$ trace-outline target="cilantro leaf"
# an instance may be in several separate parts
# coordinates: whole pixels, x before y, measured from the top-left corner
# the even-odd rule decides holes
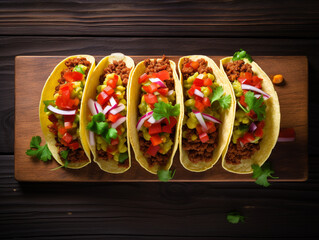
[[[67,150],[62,151],[60,152],[60,156],[65,160],[67,159],[69,151]]]
[[[180,113],[180,104],[175,104],[175,106],[171,106],[173,105],[170,103],[159,102],[154,104],[155,108],[153,110],[153,116],[155,120],[159,120],[164,117],[168,119],[169,122],[169,116],[178,116]]]
[[[44,112],[49,112],[48,108],[47,108],[50,104],[55,103],[55,100],[44,100],[43,102],[45,105]]]
[[[46,162],[49,160],[51,160],[52,154],[49,149],[46,143],[44,146],[40,146],[41,141],[41,137],[39,136],[34,136],[36,137],[32,137],[30,144],[30,150],[29,148],[26,152],[27,155],[31,156],[36,157],[40,160]]]
[[[252,58],[245,50],[241,49],[240,50],[240,51],[235,52],[232,59],[234,61],[245,59],[245,58],[249,60],[249,62],[252,62],[253,61]]]
[[[103,113],[99,113],[95,115],[94,115],[91,121],[87,126],[87,129],[99,135],[110,145],[111,139],[116,139],[117,137],[117,130],[113,128],[109,128],[109,124],[106,122],[105,121],[105,116]]]
[[[75,66],[73,71],[79,72],[80,73],[84,75],[85,73],[82,68],[81,65],[76,65],[78,66]]]
[[[223,97],[224,91],[224,90],[222,86],[218,86],[213,92],[213,94],[210,99],[212,105],[214,103],[212,102],[218,101],[221,107],[225,109],[229,108],[229,107],[231,103],[231,96],[229,95],[224,95]]]
[[[116,139],[118,135],[117,134],[117,130],[113,128],[109,128],[108,130],[104,131],[101,135],[105,141],[109,144],[111,143],[111,139]]]
[[[67,168],[67,167],[69,163],[69,161],[65,160],[64,165],[59,166],[50,170],[51,171],[55,171],[56,170],[65,167],[63,168]]]
[[[176,170],[168,170],[160,169],[157,171],[158,179],[163,182],[167,182],[172,179],[173,179],[173,178],[175,174]]]
[[[278,179],[278,177],[274,177],[270,174],[272,174],[275,172],[270,168],[270,164],[268,162],[261,167],[259,165],[255,164],[254,164],[251,166],[253,170],[253,174],[254,175],[251,177],[256,179],[255,183],[262,186],[266,187],[270,186],[269,181],[268,183],[267,177],[273,178],[274,179]]]
[[[265,115],[266,105],[265,106],[263,97],[258,98],[258,99],[255,97],[253,92],[250,91],[245,94],[245,101],[248,107],[249,112],[250,111],[252,110],[256,113],[258,121],[261,121],[265,119]]]
[[[125,153],[120,153],[119,156],[119,163],[124,163],[125,161],[128,157],[128,152],[123,152]]]
[[[238,212],[231,212],[227,214],[227,220],[229,223],[236,224],[240,222],[245,222],[244,219],[245,221],[245,217],[243,216]]]

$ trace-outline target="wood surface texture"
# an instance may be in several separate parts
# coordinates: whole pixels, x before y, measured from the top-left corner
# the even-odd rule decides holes
[[[42,89],[48,76],[57,64],[67,56],[59,57],[17,56],[15,63],[15,128],[20,130],[15,132],[15,178],[19,181],[79,181],[83,182],[90,181],[157,181],[157,176],[149,173],[140,167],[132,154],[132,168],[123,174],[111,174],[101,171],[95,163],[89,165],[79,170],[63,169],[55,171],[49,170],[59,166],[55,161],[45,164],[26,155],[25,152],[29,147],[32,136],[40,135],[44,141],[43,135],[39,128],[38,107]],[[294,127],[297,137],[296,141],[288,143],[278,143],[269,159],[279,179],[275,181],[306,181],[308,174],[308,155],[307,151],[308,129],[308,108],[307,103],[308,81],[307,58],[303,56],[278,57],[255,57],[254,59],[270,77],[280,72],[284,75],[287,83],[285,86],[275,86],[279,98],[281,110],[281,128]],[[176,171],[173,181],[250,181],[254,181],[251,174],[235,174],[225,171],[221,166],[221,160],[211,169],[202,173],[193,173],[183,168],[179,160],[179,153],[176,153],[172,167]],[[136,64],[148,57],[145,56],[131,56]],[[177,64],[180,56],[166,56]],[[218,64],[222,56],[210,56]],[[33,91],[25,91],[26,87],[31,88]],[[104,56],[97,56],[97,62]],[[159,58],[162,56],[148,56],[152,58]],[[290,111],[293,104],[295,112]]]
[[[1,0],[0,5],[0,190],[0,239],[229,239],[319,239],[318,221],[319,207],[319,154],[318,141],[319,129],[318,96],[319,82],[319,34],[318,30],[319,16],[319,1],[277,1],[273,0],[263,1],[248,0],[244,1],[220,0],[214,1],[95,1],[67,0],[41,1]],[[122,52],[128,55],[161,55],[204,54],[214,56],[230,55],[239,48],[245,49],[253,56],[308,56],[308,99],[305,95],[302,100],[308,100],[308,134],[309,174],[307,182],[295,183],[276,182],[266,189],[253,183],[30,183],[18,183],[14,178],[14,122],[15,118],[14,95],[14,60],[16,55],[65,56],[80,53],[87,53],[97,56],[104,56],[114,52]],[[246,223],[231,224],[226,221],[226,214],[234,209],[246,216]],[[290,107],[291,114],[295,113],[295,106]],[[33,90],[26,87],[26,91]]]

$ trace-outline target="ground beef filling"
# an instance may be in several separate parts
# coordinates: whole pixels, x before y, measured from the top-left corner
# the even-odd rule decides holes
[[[194,163],[199,163],[197,162],[203,161],[207,162],[212,160],[214,150],[217,146],[218,140],[218,124],[216,124],[216,131],[212,133],[208,133],[209,141],[203,144],[198,137],[195,141],[190,140],[193,133],[198,136],[196,129],[189,129],[186,124],[183,127],[183,131],[187,131],[186,138],[182,138],[182,144],[183,148],[187,153],[190,161]],[[197,72],[200,74],[205,73],[213,73],[212,68],[207,66],[208,64],[206,60],[202,59],[198,59],[199,66],[197,70],[195,70],[191,67],[186,67],[186,64],[192,61],[187,57],[182,65],[182,69],[183,79],[186,80]]]
[[[169,90],[174,90],[174,85],[173,70],[171,69],[169,60],[163,55],[162,59],[158,60],[156,59],[152,62],[149,58],[144,61],[145,68],[146,66],[145,72],[146,74],[151,75],[154,73],[160,72],[160,71],[164,70],[168,71],[170,76],[169,80],[165,80],[165,83]],[[151,141],[146,141],[143,136],[143,134],[140,130],[138,134],[139,138],[140,150],[144,153],[150,166],[157,165],[155,164],[162,165],[166,165],[166,164],[170,157],[172,153],[172,148],[165,154],[157,153],[155,157],[152,156],[146,153],[151,144]],[[170,135],[171,140],[174,142],[175,130],[176,129],[172,129],[172,133]],[[176,103],[172,103],[173,105]]]
[[[228,62],[228,63],[224,65],[224,69],[230,81],[233,81],[239,78],[241,72],[248,72],[253,73],[252,71],[252,67],[250,64],[246,63],[242,60],[238,60],[233,62]]]
[[[125,86],[126,87],[127,86],[129,75],[131,70],[132,69],[127,67],[125,62],[122,60],[118,61],[113,61],[113,63],[108,65],[104,70],[104,72],[100,77],[99,81],[100,85],[102,85],[105,79],[106,75],[114,73],[117,75],[119,75],[122,81],[124,87]],[[108,156],[107,152],[105,152],[105,151],[101,149],[97,151],[98,157],[98,158],[102,159],[106,161],[109,159]],[[122,163],[118,163],[118,166],[124,167],[128,167],[129,165],[129,159],[127,159]],[[128,91],[125,91],[124,99],[126,100],[126,92]]]
[[[66,81],[63,76],[67,72],[73,71],[73,68],[78,65],[81,64],[87,67],[87,69],[85,73],[87,75],[90,68],[91,63],[85,58],[75,58],[71,59],[68,59],[64,64],[68,67],[62,71],[61,72],[61,77],[58,81],[59,84],[56,86],[54,94],[58,93],[60,86],[61,85],[65,83]],[[60,154],[61,150],[62,151],[70,150],[69,151],[67,159],[68,161],[73,163],[78,162],[87,161],[87,157],[84,151],[81,147],[77,149],[78,150],[72,150],[59,142],[57,137],[56,138],[56,142],[55,146],[58,147],[58,155],[59,153],[61,159],[63,160],[63,159]],[[57,133],[58,134],[56,130],[52,128],[51,124],[50,126],[48,126],[50,132],[51,132],[57,136]],[[77,140],[80,145],[81,146],[81,142]]]
[[[260,148],[259,144],[255,144],[251,143],[245,144],[243,147],[239,144],[235,144],[231,142],[229,146],[228,151],[226,155],[225,159],[228,164],[234,164],[232,165],[240,164],[242,159],[249,159],[254,153],[260,149]]]

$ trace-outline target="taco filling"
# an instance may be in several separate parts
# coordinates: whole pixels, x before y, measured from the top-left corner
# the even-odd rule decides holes
[[[252,70],[252,66],[248,62],[241,60],[229,62],[223,66],[229,80],[233,87],[237,102],[234,126],[233,132],[227,153],[225,159],[227,164],[240,164],[242,160],[251,158],[254,153],[260,149],[260,142],[262,141],[263,131],[265,124],[264,120],[266,116],[266,105],[264,101],[270,97],[269,95],[261,90],[263,79],[257,77]]]
[[[153,60],[148,59],[143,62],[146,68],[144,73],[140,76],[138,81],[141,85],[141,100],[138,106],[139,112],[137,127],[141,152],[145,153],[149,165],[153,166],[157,164],[161,166],[165,166],[170,158],[172,154],[177,121],[177,118],[179,114],[179,104],[175,105],[176,99],[175,100],[176,95],[173,76],[173,70],[171,69],[169,60],[164,57],[158,60],[157,59]]]
[[[218,85],[215,79],[212,68],[208,67],[208,63],[205,59],[201,58],[195,61],[185,57],[181,70],[184,79],[183,86],[185,105],[185,113],[183,125],[182,142],[183,149],[187,152],[189,160],[194,163],[197,163],[203,161],[207,162],[213,160],[213,153],[218,144],[218,137],[221,111],[224,109],[229,108],[231,101],[230,95],[225,95],[223,87]]]
[[[103,73],[100,77],[100,85],[97,86],[96,93],[96,101],[90,99],[88,103],[90,110],[92,114],[90,123],[87,125],[87,129],[90,130],[90,144],[95,143],[97,152],[98,158],[106,161],[111,160],[118,162],[118,166],[127,167],[129,164],[128,157],[127,134],[126,121],[127,109],[126,88],[128,81],[129,74],[131,69],[127,67],[125,62],[121,60],[122,61],[114,61],[105,68]]]
[[[55,145],[58,149],[58,153],[64,162],[73,163],[78,162],[87,161],[88,159],[81,145],[79,130],[80,108],[83,91],[87,75],[89,71],[91,64],[86,58],[74,58],[66,60],[65,64],[66,68],[60,73],[61,77],[58,81],[59,84],[55,87],[55,92],[53,96],[53,100],[44,100],[45,107],[45,111],[52,124],[48,126],[50,132],[55,135],[56,143]]]

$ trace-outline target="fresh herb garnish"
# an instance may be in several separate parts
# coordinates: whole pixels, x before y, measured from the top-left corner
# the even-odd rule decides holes
[[[73,71],[79,72],[80,73],[84,75],[85,73],[82,68],[81,65],[76,65],[78,66],[75,66]]]
[[[245,217],[243,216],[238,212],[231,212],[227,214],[227,220],[229,223],[236,224],[240,222],[245,222],[244,219],[245,221]]]
[[[87,129],[99,135],[110,145],[111,139],[116,139],[117,137],[117,130],[113,128],[109,128],[109,124],[106,122],[105,121],[105,116],[103,113],[99,113],[95,115],[94,115],[91,121],[87,126]]]
[[[253,111],[256,113],[258,121],[261,121],[265,119],[265,114],[266,106],[264,103],[264,99],[263,97],[257,98],[255,97],[253,92],[250,91],[245,94],[245,101],[248,107],[248,111],[254,110]]]
[[[67,168],[67,167],[69,163],[69,161],[65,160],[64,165],[62,165],[50,170],[51,171],[55,171],[55,170],[65,167],[63,168]]]
[[[245,58],[248,59],[249,62],[252,62],[253,61],[252,58],[245,50],[241,49],[240,50],[240,51],[235,52],[232,59],[234,61],[245,59]]]
[[[160,169],[157,171],[158,179],[163,182],[167,182],[172,179],[173,179],[174,175],[175,175],[176,169],[174,170],[168,170]]]
[[[270,186],[270,184],[267,179],[267,177],[269,177],[273,179],[278,179],[278,177],[274,177],[270,174],[274,174],[274,170],[271,169],[269,163],[265,163],[262,167],[258,166],[260,165],[254,164],[251,166],[253,170],[253,174],[252,178],[254,178],[256,179],[255,183],[262,186],[266,187]]]
[[[39,136],[34,136],[31,141],[30,144],[30,150],[29,148],[26,152],[27,155],[36,157],[40,160],[46,162],[49,160],[51,160],[52,155],[46,143],[44,146],[40,146],[41,141],[41,137]]]
[[[67,159],[69,151],[67,150],[62,151],[60,152],[60,156],[65,160]]]
[[[154,104],[155,108],[153,110],[153,116],[155,120],[159,120],[164,117],[168,119],[169,123],[170,122],[169,117],[172,116],[178,116],[180,113],[180,104],[175,104],[175,106],[171,106],[173,105],[170,103],[159,102]]]
[[[223,97],[224,91],[224,90],[222,86],[218,86],[213,92],[213,94],[210,99],[212,105],[214,103],[212,102],[218,101],[220,105],[223,109],[228,109],[231,103],[231,96],[229,95],[224,95]]]
[[[53,103],[55,103],[55,100],[44,100],[43,102],[45,105],[44,112],[49,112],[48,108],[47,107]]]
[[[117,162],[121,163],[124,163],[127,158],[128,160],[128,152],[123,152],[125,153],[120,153],[119,156],[119,161]]]

